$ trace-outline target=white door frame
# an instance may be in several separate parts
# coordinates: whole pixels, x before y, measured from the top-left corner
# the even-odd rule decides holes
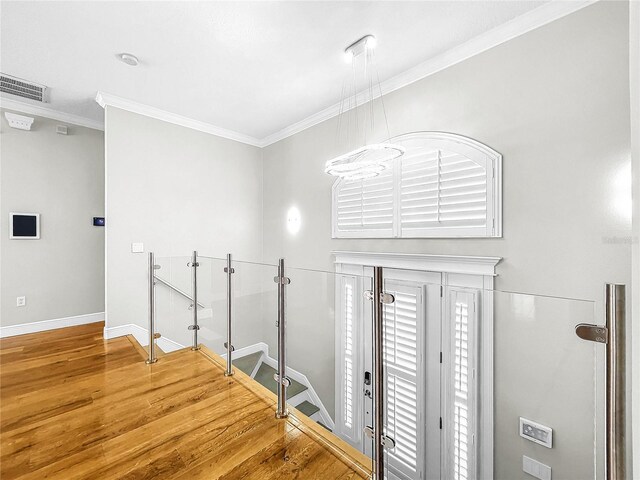
[[[415,254],[380,253],[345,251],[334,251],[336,273],[354,274],[368,277],[373,272],[366,267],[379,266],[399,272],[408,277],[419,275],[422,271],[442,274],[441,285],[476,288],[483,290],[480,311],[480,342],[482,346],[479,359],[479,365],[481,372],[479,380],[479,396],[482,400],[478,412],[478,421],[480,433],[478,441],[478,478],[493,478],[493,320],[493,291],[496,266],[501,261],[501,257],[463,256]],[[362,301],[364,315],[371,314],[367,307],[368,302]],[[360,405],[365,404],[362,388],[355,390],[362,396]],[[365,356],[371,350],[370,345],[365,345]],[[432,366],[433,359],[428,359],[427,365]],[[340,402],[337,397],[336,406]],[[336,395],[340,394],[337,388]],[[431,428],[428,433],[433,433]]]

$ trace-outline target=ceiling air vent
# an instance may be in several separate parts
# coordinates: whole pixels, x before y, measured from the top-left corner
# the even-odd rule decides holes
[[[45,94],[48,87],[30,82],[14,77],[1,73],[0,74],[0,91],[6,93],[40,102],[46,102]]]

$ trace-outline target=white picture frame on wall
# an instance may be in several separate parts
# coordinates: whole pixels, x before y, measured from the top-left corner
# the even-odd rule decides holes
[[[9,212],[9,239],[28,240],[36,240],[40,239],[40,213]]]

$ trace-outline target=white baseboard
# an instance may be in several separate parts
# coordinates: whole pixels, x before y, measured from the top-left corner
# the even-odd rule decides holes
[[[149,337],[148,330],[136,324],[126,324],[124,325],[104,328],[103,336],[105,339],[109,339],[128,335],[132,335],[141,346],[147,346],[149,342]],[[157,340],[157,345],[163,352],[167,353],[184,348],[186,347],[166,337],[162,337]]]
[[[97,312],[88,314],[74,316],[48,320],[15,325],[3,326],[0,327],[0,338],[10,337],[15,336],[75,326],[93,323],[104,321],[104,312]]]
[[[104,327],[103,336],[105,340],[123,336],[131,335],[134,336],[138,343],[142,346],[148,346],[148,330],[135,324],[126,324],[121,326],[109,327]]]

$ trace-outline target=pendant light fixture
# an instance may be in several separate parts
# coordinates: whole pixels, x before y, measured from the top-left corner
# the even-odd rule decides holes
[[[390,137],[388,123],[378,75],[374,60],[376,41],[375,36],[367,35],[345,49],[345,60],[351,64],[351,71],[343,86],[336,135],[338,147],[349,152],[326,161],[325,172],[331,175],[353,180],[375,177],[392,165],[393,161],[404,154],[404,148],[387,141]],[[372,142],[372,138],[381,137],[388,139],[383,142]],[[374,98],[378,92],[378,99]]]

